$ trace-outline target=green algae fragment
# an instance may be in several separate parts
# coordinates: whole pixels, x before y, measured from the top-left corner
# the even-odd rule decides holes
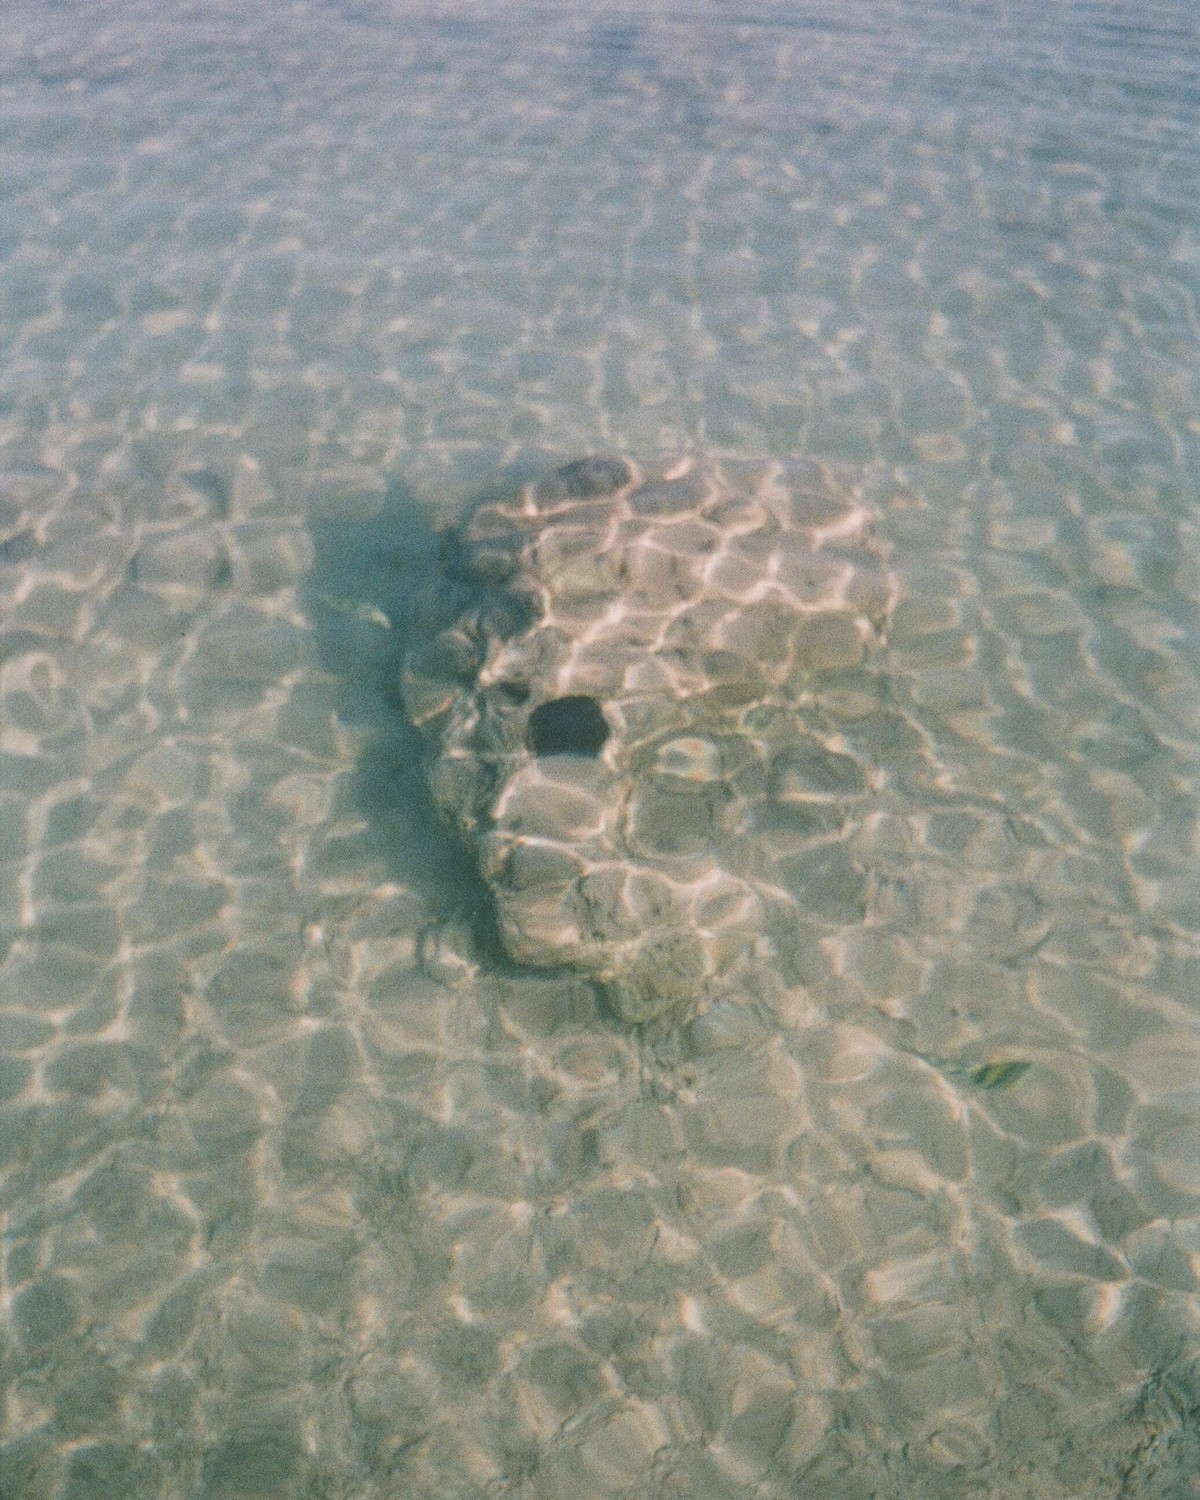
[[[979,1087],[991,1090],[1010,1087],[1020,1080],[1032,1065],[1030,1062],[1017,1060],[1002,1060],[984,1064],[972,1070],[970,1074],[971,1081]]]

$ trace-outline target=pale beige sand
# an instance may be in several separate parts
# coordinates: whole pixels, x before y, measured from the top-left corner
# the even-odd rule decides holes
[[[1088,0],[854,0],[818,6],[699,0],[685,7],[397,0],[7,0],[0,49],[0,1494],[24,1500],[863,1500],[1192,1500],[1200,1467],[1200,944],[1199,95],[1192,0],[1144,0],[1119,18]],[[641,1027],[618,1019],[576,968],[513,966],[474,925],[490,896],[433,805],[399,695],[406,604],[433,570],[433,527],[580,454],[705,455],[731,489],[747,455],[825,454],[836,494],[861,490],[897,600],[860,664],[813,674],[825,705],[796,704],[804,724],[715,732],[736,704],[648,749],[646,819],[614,825],[636,859],[672,870],[696,851],[663,848],[701,801],[723,866],[776,921],[700,997]],[[741,833],[724,826],[724,787],[779,822]],[[799,734],[762,795],[759,750]],[[647,557],[650,587],[677,564]]]

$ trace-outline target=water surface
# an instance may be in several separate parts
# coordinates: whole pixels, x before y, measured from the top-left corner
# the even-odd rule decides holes
[[[0,1175],[4,1316],[3,1497],[793,1497],[1185,1497],[1200,1474],[1200,1083],[1197,784],[1200,551],[1200,27],[1191,0],[648,6],[130,3],[11,0],[0,45]],[[870,887],[864,913],[838,911],[814,879],[814,942],[790,958],[782,1000],[727,1006],[654,1039],[619,1025],[569,972],[517,972],[490,945],[483,892],[429,807],[396,689],[403,602],[434,560],[432,529],[485,492],[586,452],[813,454],[861,468],[904,588],[887,647],[890,705],[869,746],[887,776],[856,845]]]

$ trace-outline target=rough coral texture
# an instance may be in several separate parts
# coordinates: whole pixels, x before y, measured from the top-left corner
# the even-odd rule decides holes
[[[447,575],[428,591],[405,670],[405,701],[425,740],[431,789],[439,806],[471,846],[495,898],[502,939],[514,960],[536,965],[568,965],[602,983],[617,1014],[632,1023],[695,1008],[745,987],[786,948],[797,921],[843,923],[861,918],[867,884],[847,834],[872,790],[871,767],[844,736],[893,601],[893,583],[866,504],[822,466],[808,461],[745,463],[690,459],[645,465],[619,457],[572,462],[505,502],[484,504],[447,542]]]

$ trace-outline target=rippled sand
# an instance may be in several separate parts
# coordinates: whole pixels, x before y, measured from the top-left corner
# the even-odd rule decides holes
[[[0,1221],[3,1237],[1,1496],[21,1497],[735,1497],[1187,1497],[1200,1470],[1197,618],[1199,42],[1186,4],[1150,3],[1125,32],[1088,4],[973,14],[948,5],[671,16],[536,9],[435,19],[394,6],[54,6],[18,0],[0,43],[4,216],[0,286]],[[809,455],[868,471],[898,593],[887,637],[887,711],[839,705],[881,785],[853,822],[854,860],[869,876],[852,914],[821,866],[795,875],[815,930],[786,953],[768,1004],[729,1000],[651,1037],[615,1019],[582,977],[514,967],[497,946],[486,888],[433,809],[398,694],[412,598],[436,565],[434,524],[582,452]]]

